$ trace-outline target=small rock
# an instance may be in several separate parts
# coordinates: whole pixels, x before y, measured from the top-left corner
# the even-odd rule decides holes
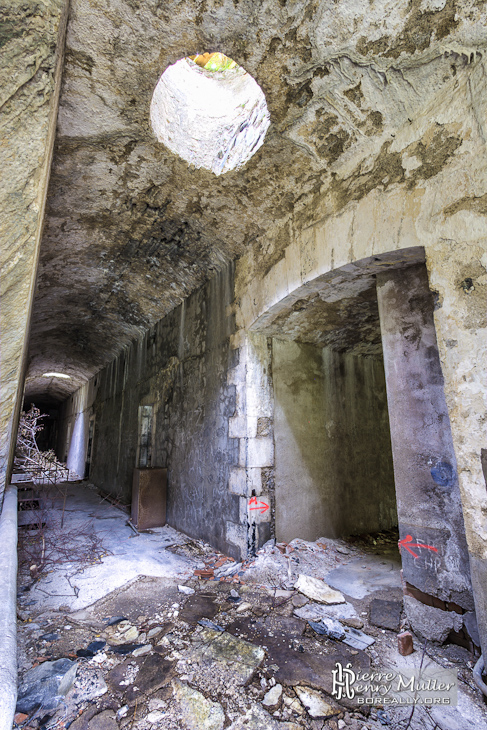
[[[252,605],[251,604],[247,602],[244,602],[240,604],[236,610],[238,614],[252,609]]]
[[[126,716],[128,716],[127,715],[129,711],[129,706],[127,705],[122,706],[124,707],[119,708],[119,709],[116,714],[116,719],[119,720]]]
[[[225,629],[219,625],[205,618],[203,618],[198,621],[198,624],[206,628],[208,628],[217,631],[223,632]]]
[[[194,589],[189,586],[182,585],[178,585],[178,591],[183,594],[186,595],[191,595],[195,593],[195,589]]]
[[[58,633],[54,632],[50,632],[45,634],[40,637],[41,640],[48,642],[52,642],[57,640],[61,637]]]
[[[100,664],[107,660],[107,654],[104,652],[100,652],[93,656],[91,661]]]
[[[341,719],[339,719],[338,722],[338,726],[339,730],[344,730],[342,729],[346,727],[346,723]]]
[[[158,710],[154,710],[147,715],[145,719],[149,722],[152,723],[156,723],[163,720],[165,712]]]
[[[26,713],[30,713],[41,705],[46,711],[55,709],[64,696],[72,686],[76,677],[77,663],[65,658],[54,661],[44,662],[26,673],[19,688],[16,711]]]
[[[92,652],[92,654],[95,654],[102,650],[106,645],[106,641],[102,640],[96,640],[92,642],[87,646],[87,651]]]
[[[151,629],[150,629],[147,635],[148,640],[157,636],[162,632],[163,628],[161,626],[157,626]]]
[[[147,644],[145,645],[140,647],[136,649],[132,652],[133,656],[136,657],[143,656],[149,653],[152,649],[152,645],[151,644]]]
[[[198,728],[198,730],[222,730],[224,725],[225,715],[220,704],[207,699],[198,691],[184,684],[177,680],[173,681],[174,697],[179,706],[181,715],[184,725],[193,728]]]
[[[281,684],[275,684],[265,695],[262,702],[263,706],[270,712],[277,710],[281,702],[282,695],[283,689]]]
[[[298,593],[293,596],[292,601],[294,607],[296,608],[300,608],[307,604],[309,599],[305,596],[301,594]]]
[[[337,546],[336,548],[337,552],[342,553],[340,554],[349,555],[351,551],[346,548],[341,546]]]
[[[128,642],[132,642],[136,641],[139,635],[139,633],[136,627],[132,625],[129,629],[124,632],[123,637],[124,641],[128,643]]]
[[[353,617],[348,617],[350,618],[342,618],[340,619],[341,623],[345,625],[346,626],[357,629],[362,629],[364,625],[364,623],[361,619]]]
[[[128,624],[128,620],[123,616],[114,616],[116,617],[112,617],[107,621],[106,626],[108,627],[119,624],[122,622],[127,622],[127,626]]]
[[[322,580],[301,574],[300,574],[294,586],[294,588],[302,593],[312,600],[327,604],[334,604],[345,603],[346,601],[344,597],[340,592],[333,589]]]
[[[341,712],[341,708],[330,704],[324,700],[323,696],[318,692],[307,687],[295,687],[295,690],[301,702],[306,708],[309,715],[313,718],[328,718],[338,714]]]

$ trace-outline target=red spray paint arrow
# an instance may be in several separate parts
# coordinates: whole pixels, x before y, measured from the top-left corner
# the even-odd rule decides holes
[[[398,541],[399,549],[403,547],[416,559],[420,556],[411,549],[412,547],[429,549],[435,552],[439,552],[437,548],[432,546],[420,543],[413,543],[412,540],[413,539],[411,535],[406,535],[406,537]]]
[[[269,509],[269,505],[259,500],[258,501],[256,497],[253,497],[249,502],[249,510],[259,510],[262,514],[268,510]],[[250,505],[255,505],[253,506]]]

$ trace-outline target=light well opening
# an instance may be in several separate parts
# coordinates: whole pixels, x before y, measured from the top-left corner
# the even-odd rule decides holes
[[[220,53],[205,53],[181,59],[167,68],[158,81],[152,99],[150,113],[152,127],[159,141],[191,165],[210,170],[217,176],[242,166],[256,153],[263,143],[270,121],[264,93],[252,76],[233,60]]]

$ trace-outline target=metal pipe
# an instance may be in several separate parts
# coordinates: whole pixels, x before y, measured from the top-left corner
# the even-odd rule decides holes
[[[477,687],[482,691],[485,696],[487,696],[487,685],[483,681],[482,677],[485,667],[483,656],[482,654],[479,659],[475,665],[473,671],[473,675],[474,681]]]
[[[17,701],[17,632],[16,617],[17,595],[17,489],[16,485],[10,485],[5,492],[2,511],[0,517],[0,568],[2,578],[0,584],[0,730],[11,730]]]

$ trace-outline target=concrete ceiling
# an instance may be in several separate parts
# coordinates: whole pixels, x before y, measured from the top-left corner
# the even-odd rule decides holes
[[[365,196],[375,186],[414,185],[436,174],[463,142],[449,126],[432,127],[428,142],[415,142],[408,151],[414,164],[401,166],[392,147],[396,130],[426,114],[438,98],[448,96],[458,76],[467,73],[473,52],[485,44],[484,4],[474,0],[388,0],[329,2],[226,0],[167,0],[71,0],[60,108],[33,315],[26,396],[62,400],[223,265],[251,248],[255,262],[265,271],[279,259],[294,232]],[[233,58],[255,78],[265,93],[272,122],[263,145],[243,168],[217,177],[210,171],[191,168],[157,141],[148,121],[151,97],[160,74],[180,57],[216,49]],[[40,378],[46,370],[68,373],[70,381]]]

